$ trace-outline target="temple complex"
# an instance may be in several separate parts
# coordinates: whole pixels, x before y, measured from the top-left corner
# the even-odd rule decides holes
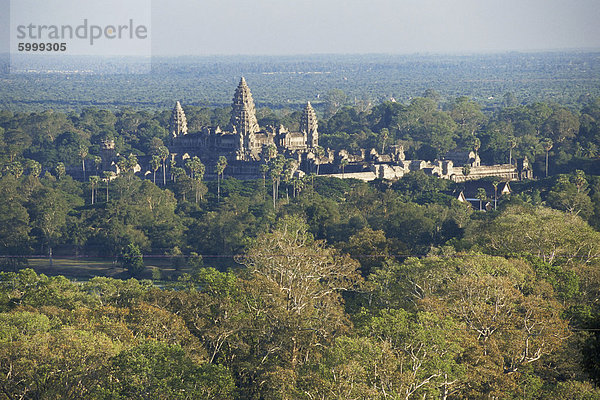
[[[170,128],[171,135],[169,149],[174,159],[185,159],[189,157],[197,156],[207,165],[215,164],[217,159],[221,156],[226,156],[228,163],[228,174],[243,178],[247,177],[258,176],[260,163],[265,161],[273,151],[269,148],[274,148],[278,153],[298,161],[298,164],[307,159],[307,154],[318,147],[318,124],[316,114],[309,102],[305,105],[300,121],[300,127],[299,132],[293,132],[283,126],[275,127],[260,127],[257,120],[255,104],[250,90],[243,76],[233,96],[231,116],[228,127],[204,127],[200,132],[188,133],[185,115],[178,101],[172,113]]]
[[[221,155],[227,159],[227,175],[242,179],[254,179],[261,176],[260,167],[276,154],[283,154],[287,159],[294,159],[298,174],[316,173],[322,175],[359,179],[368,181],[376,179],[398,179],[410,172],[420,170],[430,175],[461,182],[492,176],[508,181],[533,178],[532,171],[526,158],[516,164],[482,165],[478,154],[473,151],[455,151],[447,153],[441,160],[406,160],[402,146],[390,146],[386,154],[380,154],[374,149],[361,149],[359,154],[350,154],[347,150],[335,151],[319,148],[318,120],[315,111],[308,101],[300,117],[298,132],[291,131],[281,125],[277,127],[261,127],[258,123],[254,101],[249,87],[242,77],[234,93],[230,121],[227,127],[204,127],[198,132],[189,132],[184,111],[179,101],[174,107],[169,128],[171,135],[169,146],[172,160],[180,162],[191,157],[198,156],[207,167],[207,175],[210,176],[214,166]]]

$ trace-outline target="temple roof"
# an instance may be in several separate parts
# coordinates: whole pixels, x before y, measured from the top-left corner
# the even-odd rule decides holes
[[[247,133],[255,133],[259,131],[259,128],[257,120],[255,107],[251,92],[243,76],[236,90],[233,99],[231,119],[231,125],[236,127],[237,131],[244,134]]]
[[[188,133],[187,120],[183,109],[179,101],[177,101],[175,106],[172,112],[170,126],[172,136],[176,137],[182,134],[185,135]]]

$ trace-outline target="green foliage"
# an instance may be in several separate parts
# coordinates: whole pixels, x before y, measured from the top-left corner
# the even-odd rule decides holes
[[[132,277],[138,277],[144,272],[145,268],[141,251],[139,247],[132,243],[130,243],[125,249],[121,257],[121,264],[122,268],[126,269]]]
[[[590,262],[600,256],[600,234],[594,230],[578,216],[569,214],[543,207],[523,206],[511,206],[505,209],[498,217],[491,221],[483,221],[473,224],[466,229],[465,239],[478,244],[489,251],[500,255],[521,254],[532,254],[551,264],[558,263],[581,263]]]
[[[99,388],[99,398],[136,399],[194,399],[198,398],[209,399],[217,399],[230,398],[234,390],[234,383],[227,369],[216,365],[199,365],[189,358],[180,346],[163,344],[159,342],[148,341],[122,352],[110,360],[110,379],[105,387]]]
[[[179,166],[169,162],[166,104],[154,103],[155,111],[82,109],[72,112],[0,112],[0,252],[3,271],[0,275],[0,369],[4,395],[9,398],[326,398],[598,398],[598,389],[585,379],[598,379],[598,279],[600,185],[593,162],[600,147],[600,100],[590,98],[566,107],[502,84],[503,98],[473,101],[481,96],[452,97],[458,92],[445,85],[418,98],[388,80],[385,93],[376,85],[369,89],[348,69],[352,83],[341,91],[323,74],[304,74],[302,80],[324,79],[323,98],[314,103],[321,113],[327,107],[330,117],[319,122],[322,146],[358,153],[360,149],[386,151],[402,144],[408,159],[438,157],[451,148],[473,148],[486,163],[510,163],[527,156],[541,177],[548,154],[549,171],[566,173],[539,181],[511,183],[516,194],[500,202],[497,213],[480,213],[454,199],[463,186],[415,171],[395,182],[368,182],[319,176],[301,181],[290,176],[295,163],[270,149],[262,180],[243,182],[227,176],[227,159],[206,167],[194,156]],[[28,255],[45,253],[109,257],[137,277],[144,272],[142,253],[169,256],[180,280],[157,289],[151,282],[97,277],[81,283],[24,269]],[[190,131],[229,123],[229,109],[186,106]],[[294,98],[289,109],[273,105],[258,111],[262,122],[292,126],[298,118]],[[124,174],[116,177],[101,169],[100,148],[104,139],[114,140]],[[162,188],[131,173],[133,167],[148,161],[153,182],[162,168]],[[95,171],[89,182],[79,182],[68,175],[93,159]],[[306,97],[315,86],[287,79],[285,84],[301,87],[297,95]],[[206,168],[216,169],[218,182],[203,181]],[[174,73],[173,82],[188,82],[189,72]],[[266,177],[272,182],[272,200],[267,198]],[[259,83],[267,79],[257,72],[249,75]],[[155,279],[163,267],[161,259],[153,269]],[[395,89],[397,101],[384,101]],[[277,90],[277,76],[266,91]],[[107,202],[97,191],[110,190]],[[580,65],[568,61],[576,75]],[[100,184],[100,175],[115,179]],[[378,74],[394,69],[386,64]],[[115,267],[108,272],[126,275]],[[122,78],[107,76],[113,84]],[[362,84],[365,93],[354,93]]]

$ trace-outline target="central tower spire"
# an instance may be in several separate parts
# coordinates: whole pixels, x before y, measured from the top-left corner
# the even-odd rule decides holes
[[[300,130],[304,137],[305,142],[308,148],[314,148],[318,146],[318,126],[317,117],[315,111],[309,102],[307,102],[300,119]]]
[[[254,134],[258,132],[259,128],[257,120],[255,107],[251,92],[243,76],[242,77],[233,97],[231,120],[231,125],[235,127],[238,133],[246,137]]]

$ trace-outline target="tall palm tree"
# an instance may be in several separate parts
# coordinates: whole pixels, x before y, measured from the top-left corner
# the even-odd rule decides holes
[[[497,210],[497,188],[499,183],[498,181],[494,181],[492,184],[494,188],[494,210]]]
[[[95,195],[96,189],[100,180],[100,177],[96,175],[92,175],[94,176],[90,176],[89,179],[91,190],[91,204],[93,205],[95,201]]]
[[[220,200],[220,181],[223,177],[224,171],[227,165],[227,160],[225,156],[220,156],[217,162],[216,167],[217,177],[218,183],[218,203]]]
[[[157,154],[160,158],[162,162],[163,178],[163,186],[166,186],[166,160],[170,154],[168,148],[163,145],[158,148],[158,154]]]
[[[485,189],[481,188],[478,188],[476,198],[479,199],[480,203],[480,209],[478,210],[482,211],[483,210],[482,206],[482,202],[487,198],[487,195]]]
[[[274,209],[276,206],[276,199],[279,197],[278,192],[281,176],[282,175],[285,163],[285,159],[283,155],[279,155],[275,158],[269,162],[269,174],[272,180],[273,186],[272,192],[273,198],[273,203]]]
[[[156,184],[156,171],[160,168],[161,164],[161,158],[157,155],[153,155],[150,161],[150,168],[152,169],[153,173],[153,183]]]
[[[106,182],[106,203],[108,203],[109,199],[109,184],[111,179],[113,175],[113,172],[111,171],[104,171],[103,173],[104,179]]]
[[[509,164],[513,165],[512,164],[512,151],[517,145],[516,139],[514,138],[510,138],[508,142],[509,146]]]
[[[549,152],[553,146],[553,141],[550,139],[548,138],[544,140],[543,145],[545,152],[546,150],[545,169],[545,176],[548,177],[548,170]]]
[[[321,146],[317,146],[316,148],[315,146],[315,155],[317,168],[316,169],[316,175],[319,175],[320,164],[320,160],[323,156],[325,152],[323,148]]]
[[[344,174],[345,168],[348,164],[349,163],[347,159],[346,160],[345,158],[340,161],[340,166],[342,173],[342,178],[344,178]]]
[[[78,154],[82,161],[82,166],[83,178],[85,182],[86,177],[85,158],[86,158],[88,154],[88,150],[89,150],[87,146],[82,144],[83,145],[80,145],[78,152]]]
[[[266,175],[269,170],[269,168],[268,164],[261,164],[260,169],[263,179],[263,202],[265,201],[266,187]]]

